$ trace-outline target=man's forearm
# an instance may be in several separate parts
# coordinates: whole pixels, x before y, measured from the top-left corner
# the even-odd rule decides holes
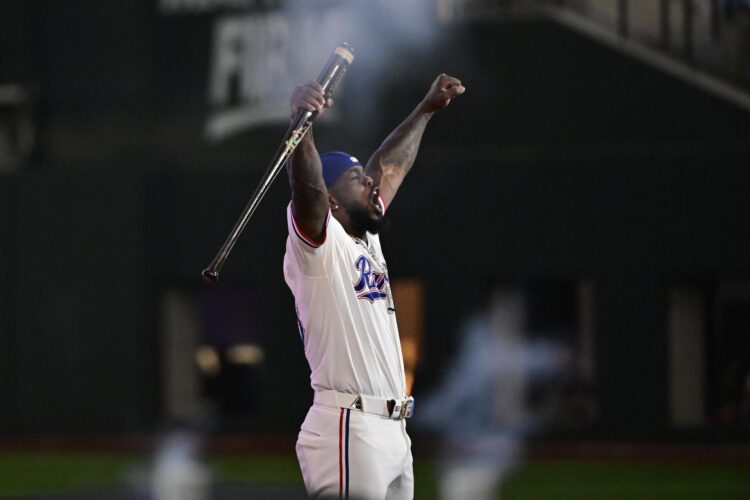
[[[453,98],[463,93],[465,89],[459,79],[441,73],[434,81],[425,97],[414,110],[385,140],[368,162],[366,171],[380,186],[380,193],[387,206],[392,200],[404,178],[414,163],[426,126],[434,112],[447,107]]]
[[[318,203],[321,198],[326,199],[327,193],[323,179],[321,162],[313,138],[312,128],[310,128],[293,153],[288,164],[288,172],[295,202],[302,204],[299,208],[312,204]]]
[[[423,112],[421,102],[404,121],[395,129],[391,132],[371,158],[367,165],[368,175],[376,174],[381,176],[381,183],[398,180],[402,180],[414,163],[423,135],[432,113]]]
[[[288,163],[288,170],[292,192],[292,210],[295,220],[305,235],[317,242],[323,241],[325,234],[325,224],[328,207],[328,193],[323,179],[321,162],[312,135],[312,129],[305,135],[293,153]]]

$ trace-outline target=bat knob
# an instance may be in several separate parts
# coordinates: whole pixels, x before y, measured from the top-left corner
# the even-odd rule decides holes
[[[202,275],[205,281],[211,284],[215,284],[218,280],[219,276],[217,271],[216,271],[212,269],[208,268],[202,271]]]

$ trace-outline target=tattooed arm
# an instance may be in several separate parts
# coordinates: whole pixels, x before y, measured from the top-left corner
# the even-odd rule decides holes
[[[321,162],[313,138],[312,127],[302,140],[288,161],[287,166],[292,194],[292,210],[295,220],[305,234],[315,242],[322,242],[325,237],[325,225],[328,212],[328,193],[323,179]],[[291,116],[294,117],[299,109],[305,109],[321,113],[333,103],[331,99],[326,102],[320,85],[313,80],[305,84],[301,84],[296,87],[290,101],[291,109]]]
[[[459,79],[441,73],[432,84],[426,96],[412,112],[385,140],[369,160],[366,167],[366,172],[380,188],[380,194],[386,206],[390,205],[397,191],[413,164],[426,126],[435,111],[445,108],[455,96],[462,94],[465,90]]]

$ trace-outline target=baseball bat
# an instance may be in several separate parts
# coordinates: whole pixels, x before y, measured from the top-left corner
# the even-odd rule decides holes
[[[309,129],[319,112],[300,109],[294,118],[264,175],[224,243],[208,267],[202,271],[202,276],[207,282],[212,284],[218,281],[220,271],[240,235],[283,166]],[[316,81],[322,86],[326,102],[343,77],[354,57],[354,50],[348,43],[344,43],[335,49]]]

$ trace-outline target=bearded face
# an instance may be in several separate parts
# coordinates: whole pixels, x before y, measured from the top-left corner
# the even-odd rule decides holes
[[[361,166],[351,168],[344,173],[331,188],[331,192],[336,199],[338,204],[347,214],[352,224],[358,228],[377,235],[382,228],[384,223],[384,212],[381,204],[379,187],[375,185],[371,177],[367,176]]]

